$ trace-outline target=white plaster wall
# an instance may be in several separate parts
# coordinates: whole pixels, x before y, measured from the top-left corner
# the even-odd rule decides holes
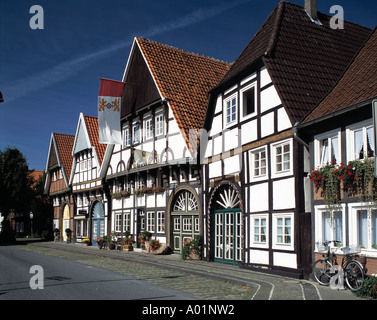
[[[270,76],[266,67],[262,67],[260,70],[260,87],[263,87],[271,82],[271,80]]]
[[[250,212],[267,211],[269,206],[268,207],[269,198],[268,200],[269,195],[268,188],[268,182],[264,183],[253,185],[249,187],[250,211]]]
[[[278,266],[290,268],[297,268],[297,254],[287,253],[274,252],[273,255],[274,266]]]
[[[240,172],[240,155],[237,155],[224,159],[224,175]]]
[[[241,141],[242,145],[246,144],[253,141],[257,140],[257,121],[255,120],[251,120],[253,121],[249,121],[241,126]]]
[[[263,264],[269,264],[269,251],[253,250],[249,250],[249,259],[250,263]]]
[[[221,176],[222,171],[221,168],[221,161],[215,161],[217,162],[210,163],[209,166],[209,178],[212,178]]]
[[[290,178],[289,178],[276,181],[273,182],[273,208],[274,210],[294,208],[295,206],[295,186],[294,177]]]
[[[274,113],[272,112],[269,113],[261,117],[261,137],[264,137],[270,135],[274,133]]]
[[[261,111],[262,113],[277,106],[281,104],[281,101],[274,86],[271,86],[266,89],[262,91],[261,92],[260,96],[261,102]]]
[[[289,118],[287,113],[286,112],[284,108],[280,108],[279,110],[278,108],[278,131],[282,131],[292,127],[292,125]]]
[[[237,128],[230,130],[225,130],[223,131],[224,143],[224,151],[228,151],[232,149],[234,149],[240,146],[238,142],[238,133],[239,133]]]

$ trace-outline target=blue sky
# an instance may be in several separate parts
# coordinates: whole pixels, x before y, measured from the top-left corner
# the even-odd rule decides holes
[[[75,134],[80,111],[88,115],[98,116],[96,107],[99,85],[99,77],[121,80],[134,36],[141,36],[189,51],[202,54],[229,62],[234,61],[262,24],[279,1],[275,0],[191,0],[187,1],[147,0],[67,0],[63,1],[53,0],[0,0],[0,34],[1,38],[0,63],[0,89],[4,96],[5,102],[0,104],[0,150],[4,149],[8,146],[19,148],[27,158],[30,169],[44,170],[46,163],[51,132]],[[336,0],[332,1],[318,0],[318,10],[329,14],[330,7],[335,4],[341,5],[344,10],[345,19],[373,29],[376,24],[377,1]],[[36,4],[42,6],[44,13],[44,30],[31,30],[29,23],[33,15],[29,13],[30,7]],[[304,0],[292,0],[291,2],[304,6]]]

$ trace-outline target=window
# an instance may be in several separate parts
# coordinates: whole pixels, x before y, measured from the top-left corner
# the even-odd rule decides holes
[[[123,214],[123,232],[130,231],[130,212],[127,212]]]
[[[277,238],[277,243],[280,244],[291,244],[292,240],[292,230],[291,217],[280,217],[278,218],[277,219],[277,228],[276,232]]]
[[[337,163],[337,164],[341,163],[340,154],[340,130],[336,130],[329,133],[315,137],[315,151],[316,155],[315,162],[315,166],[324,166],[330,163]]]
[[[153,233],[154,231],[155,233],[155,212],[153,211],[148,211],[147,214],[147,223],[146,230]]]
[[[156,137],[160,136],[164,134],[164,117],[162,113],[155,115],[155,133]]]
[[[373,157],[375,156],[374,136],[373,131],[373,126],[370,121],[366,121],[349,127],[347,130],[347,139],[348,137],[347,145],[347,149],[348,161],[359,159],[363,159]]]
[[[128,126],[124,127],[123,128],[123,147],[127,147],[131,145],[131,138],[130,131]]]
[[[326,241],[335,240],[340,241],[341,244],[343,244],[343,216],[342,211],[336,211],[332,212],[324,211],[322,213],[322,241]]]
[[[157,233],[165,233],[165,212],[163,211],[157,211]]]
[[[153,131],[152,120],[153,119],[149,118],[145,120],[144,121],[144,129],[145,139],[152,139],[153,137]]]
[[[273,248],[277,249],[288,250],[294,250],[294,217],[293,213],[276,213],[271,217],[273,218],[272,225],[273,230],[272,234],[273,244]]]
[[[292,141],[291,139],[289,140],[272,145],[272,174],[274,175],[291,174],[293,173],[291,162],[292,156]]]
[[[132,131],[132,135],[133,141],[132,139],[133,144],[137,144],[141,142],[140,139],[140,126],[139,122],[137,122],[133,124]]]
[[[250,152],[252,164],[251,162],[252,173],[253,178],[264,177],[267,175],[267,152],[266,147],[263,147],[263,148],[253,151]]]
[[[227,125],[231,124],[235,122],[237,118],[237,100],[236,95],[233,95],[233,96],[225,100],[225,124]]]
[[[355,245],[360,246],[364,250],[377,250],[377,209],[372,207],[366,203],[362,203],[360,204],[356,204],[350,205],[350,245]]]
[[[249,117],[255,114],[256,112],[256,97],[255,82],[254,84],[250,85],[245,88],[241,90],[241,116],[242,118]]]
[[[267,219],[265,218],[254,218],[254,243],[261,243],[265,244],[267,241]]]
[[[115,232],[121,232],[122,222],[122,215],[120,214],[116,214],[115,217]]]

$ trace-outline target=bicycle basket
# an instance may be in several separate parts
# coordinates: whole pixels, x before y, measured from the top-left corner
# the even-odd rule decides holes
[[[323,244],[325,243],[321,242],[317,242],[315,243],[316,249],[316,251],[319,253],[326,253],[328,249],[328,247]]]
[[[345,247],[340,250],[342,250],[344,254],[355,254],[361,252],[361,247],[357,245],[353,245],[351,246]]]

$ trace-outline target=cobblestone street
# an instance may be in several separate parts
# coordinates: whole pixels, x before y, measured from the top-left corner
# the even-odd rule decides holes
[[[310,281],[289,278],[242,269],[237,266],[201,261],[183,261],[179,255],[155,255],[142,252],[125,252],[113,250],[100,250],[95,247],[85,247],[81,245],[50,242],[36,242],[25,245],[19,245],[17,248],[54,256],[64,259],[72,260],[87,265],[107,269],[161,286],[170,288],[194,295],[199,300],[346,300],[358,300],[350,291],[336,291],[326,287],[322,287]]]

